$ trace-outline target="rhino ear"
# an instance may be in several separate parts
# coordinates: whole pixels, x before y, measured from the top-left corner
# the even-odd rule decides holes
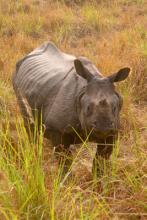
[[[117,73],[111,74],[113,75],[108,76],[108,78],[113,84],[113,82],[117,82],[125,80],[128,76],[130,71],[130,68],[128,67],[127,67],[120,69]]]
[[[89,72],[87,68],[85,68],[83,64],[80,60],[76,59],[75,61],[74,59],[74,64],[77,74],[79,75],[88,81],[88,82],[91,81],[94,76]]]

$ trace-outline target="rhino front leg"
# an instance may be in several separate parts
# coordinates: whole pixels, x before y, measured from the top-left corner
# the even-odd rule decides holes
[[[74,139],[73,135],[69,134],[62,134],[61,137],[61,143],[59,147],[59,149],[57,149],[58,153],[62,155],[61,156],[60,161],[63,162],[64,166],[64,174],[68,172],[71,168],[73,160],[71,151],[70,150],[70,145],[73,144],[74,144]]]
[[[108,165],[110,156],[111,156],[113,149],[115,145],[116,138],[113,136],[111,136],[109,137],[104,140],[102,140],[98,143],[97,148],[96,154],[94,159],[93,162],[93,172],[94,176],[102,176],[104,174],[105,168]]]
[[[59,132],[51,130],[46,130],[45,135],[47,138],[51,140],[52,144],[55,148],[55,154],[59,162],[59,164],[62,164],[64,169],[64,173],[65,173],[70,169],[72,162],[72,155],[70,149],[70,145],[73,144],[74,144],[74,136],[71,134],[62,134]]]

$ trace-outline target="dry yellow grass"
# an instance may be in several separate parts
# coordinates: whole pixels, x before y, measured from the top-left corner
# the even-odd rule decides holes
[[[147,46],[147,2],[144,0],[122,0],[100,1],[92,0],[88,1],[84,0],[67,1],[62,0],[58,1],[26,0],[17,1],[9,0],[0,0],[0,171],[0,219],[82,219],[141,219],[145,220],[147,216],[147,144]],[[119,153],[116,151],[112,158],[112,168],[107,170],[102,178],[97,180],[93,180],[88,170],[86,179],[81,179],[79,174],[74,177],[67,176],[65,183],[61,178],[61,167],[57,167],[57,162],[54,157],[52,148],[46,139],[42,145],[42,138],[37,146],[29,144],[12,88],[11,77],[14,70],[16,61],[46,40],[51,40],[55,42],[59,48],[68,53],[86,56],[93,61],[101,72],[105,75],[109,74],[124,66],[129,66],[133,69],[128,80],[120,85],[118,89],[120,90],[124,98],[124,106],[121,116],[120,147]],[[85,170],[81,170],[81,176],[85,175],[87,165],[85,165]],[[41,154],[42,150],[43,145],[43,154]]]

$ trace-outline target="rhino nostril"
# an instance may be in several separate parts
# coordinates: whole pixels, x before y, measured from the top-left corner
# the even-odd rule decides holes
[[[114,126],[114,122],[110,122],[110,126],[114,127],[112,126]]]

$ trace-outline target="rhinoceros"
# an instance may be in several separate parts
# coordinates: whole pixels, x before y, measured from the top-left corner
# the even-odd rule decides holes
[[[123,101],[121,96],[115,90],[114,82],[115,83],[125,80],[128,76],[131,68],[126,67],[106,77],[103,76],[92,62],[85,57],[77,57],[65,53],[61,51],[51,42],[47,42],[42,45],[17,62],[16,66],[16,70],[13,76],[13,85],[18,101],[24,120],[24,122],[29,121],[32,126],[37,111],[38,118],[42,117],[42,123],[45,127],[44,136],[50,139],[55,147],[63,145],[67,150],[71,144],[80,143],[88,137],[88,140],[97,144],[97,150],[96,157],[109,158],[113,150],[114,143],[119,129],[119,115]]]

